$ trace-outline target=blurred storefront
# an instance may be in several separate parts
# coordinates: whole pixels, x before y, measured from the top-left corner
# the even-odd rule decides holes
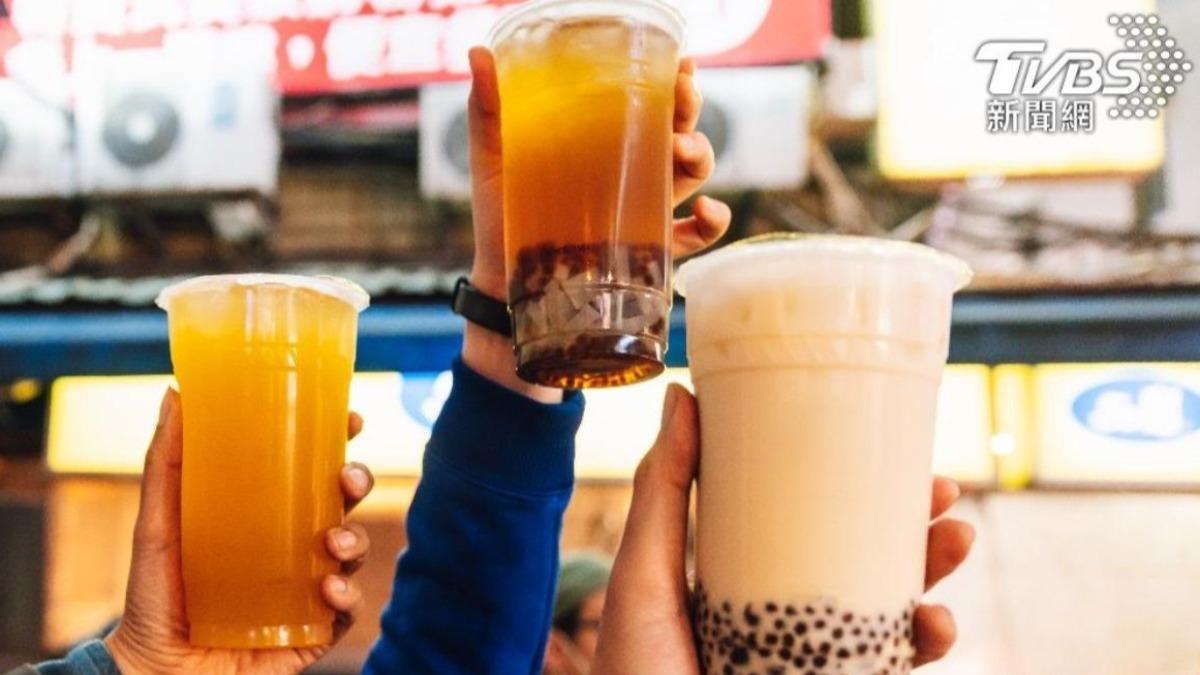
[[[1026,36],[1059,51],[1068,47],[1122,48],[1109,16],[1157,13],[1182,51],[1200,55],[1200,6],[1187,0],[1136,0],[982,3],[791,0],[683,0],[707,106],[701,124],[718,152],[712,189],[734,206],[733,239],[776,230],[874,235],[926,242],[969,260],[978,279],[955,306],[951,358],[940,401],[936,469],[960,480],[969,494],[956,513],[978,525],[979,543],[963,571],[934,594],[958,616],[961,642],[947,661],[922,672],[962,675],[1184,675],[1200,664],[1196,568],[1200,556],[1200,378],[1200,192],[1194,188],[1200,84],[1179,82],[1160,120],[1113,120],[1117,97],[1097,96],[1091,132],[1059,131],[989,132],[989,63],[975,58],[982,42]],[[376,548],[363,573],[371,618],[385,603],[425,440],[449,387],[447,367],[458,350],[461,325],[444,304],[472,254],[465,135],[465,54],[509,2],[8,0],[0,25],[0,564],[0,668],[54,652],[102,629],[121,609],[142,456],[170,370],[164,317],[151,303],[161,287],[194,274],[261,269],[346,276],[366,287],[374,302],[362,318],[352,405],[368,422],[349,454],[377,471],[382,485],[360,510]],[[564,528],[564,548],[616,550],[629,501],[632,470],[655,436],[665,383],[688,380],[681,306],[674,317],[668,375],[624,391],[594,393],[579,441],[579,485]],[[318,668],[324,672],[356,671],[376,633],[367,619]]]

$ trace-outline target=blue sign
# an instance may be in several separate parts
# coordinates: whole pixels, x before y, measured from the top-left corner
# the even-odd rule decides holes
[[[1179,383],[1146,375],[1138,375],[1101,384],[1086,390],[1076,397],[1072,407],[1075,419],[1092,432],[1115,439],[1139,442],[1168,442],[1181,439],[1200,430],[1200,394]]]
[[[403,407],[414,420],[431,429],[449,395],[452,383],[451,371],[439,373],[403,373],[400,396]]]

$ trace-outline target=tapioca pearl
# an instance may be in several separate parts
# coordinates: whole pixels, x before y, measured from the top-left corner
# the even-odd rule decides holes
[[[851,656],[851,652],[845,648],[841,648],[836,652],[836,656],[840,659],[847,659]]]
[[[823,630],[826,625],[825,621],[818,619],[814,624],[814,628],[817,630]]]
[[[862,630],[860,628],[856,627],[852,629],[851,634],[856,637],[861,635],[862,634]]]
[[[808,606],[806,607],[805,608],[805,613],[809,615],[815,615],[816,611],[812,606]]]
[[[844,623],[851,623],[854,617],[853,613],[849,612],[843,614],[842,619]]]
[[[832,632],[832,637],[835,639],[841,639],[844,634],[843,628],[835,628]]]
[[[766,658],[770,657],[772,653],[770,649],[764,648],[760,648],[756,651],[761,658]]]
[[[856,653],[861,656],[866,654],[870,646],[865,643],[859,643],[856,648]]]
[[[868,631],[868,637],[872,639],[876,639],[877,635],[876,631],[872,630]]]
[[[729,657],[730,663],[734,665],[746,665],[749,661],[749,653],[747,649],[739,646],[732,650]]]
[[[775,630],[784,630],[786,625],[785,621],[782,619],[776,619],[773,623]]]
[[[765,636],[764,641],[765,645],[775,646],[779,641],[778,636],[772,633]]]
[[[874,647],[874,651],[876,655],[881,655],[882,651],[882,645],[878,644],[877,643]]]
[[[796,639],[791,633],[787,633],[782,636],[782,642],[785,647],[790,648],[794,647]]]
[[[766,612],[771,613],[776,613],[778,610],[778,605],[773,602],[768,602],[765,606]]]
[[[819,668],[823,668],[828,662],[826,656],[819,655],[813,658],[813,665]]]
[[[722,671],[724,675],[734,675],[735,671],[732,665],[726,664]]]
[[[829,606],[826,606],[825,611],[826,615],[830,616],[834,615],[835,611],[833,607]]]
[[[827,654],[832,650],[832,645],[828,642],[822,642],[818,648],[818,651],[822,654]]]
[[[784,611],[787,616],[795,616],[798,612],[796,608],[792,605],[787,605]]]
[[[806,622],[798,622],[794,625],[793,630],[796,635],[803,636],[808,632],[808,628]]]
[[[743,619],[751,626],[757,626],[760,621],[760,617],[754,613],[750,605],[747,605],[743,612]]]
[[[792,651],[787,648],[783,648],[778,651],[778,657],[786,661],[792,659]]]

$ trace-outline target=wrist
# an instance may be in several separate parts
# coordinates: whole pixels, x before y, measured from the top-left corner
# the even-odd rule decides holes
[[[531,384],[518,377],[516,373],[517,364],[512,339],[494,332],[468,321],[465,328],[462,355],[463,363],[482,376],[501,386],[538,402],[551,404],[563,402],[563,390]],[[506,301],[507,294],[503,272],[489,271],[477,264],[470,274],[469,281],[480,292],[497,300]]]
[[[465,329],[462,356],[463,363],[483,377],[514,392],[541,403],[553,404],[563,402],[563,390],[539,386],[522,380],[516,373],[516,360],[511,339],[488,330],[472,323],[468,322]]]
[[[150,672],[148,668],[141,665],[141,659],[137,658],[136,651],[132,649],[123,638],[123,634],[119,627],[103,639],[103,643],[110,657],[113,661],[118,671],[124,675],[132,675]]]

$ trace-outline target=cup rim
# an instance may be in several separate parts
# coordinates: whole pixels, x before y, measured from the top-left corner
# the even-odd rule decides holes
[[[969,265],[957,257],[924,244],[865,236],[789,233],[772,233],[742,240],[718,250],[683,263],[675,274],[675,290],[686,299],[688,279],[698,273],[703,273],[719,265],[746,263],[765,248],[790,249],[806,254],[819,253],[830,256],[856,256],[888,261],[904,259],[922,261],[935,265],[949,276],[955,292],[969,285],[974,274]]]
[[[682,52],[686,44],[687,23],[678,8],[664,0],[530,0],[507,7],[487,34],[486,43],[493,52],[503,42],[522,24],[540,13],[547,13],[560,18],[574,16],[624,17],[619,10],[624,8],[648,10],[659,13],[661,20],[655,24],[669,33]],[[554,14],[554,10],[564,10],[561,16]]]
[[[335,299],[341,300],[349,305],[358,313],[370,306],[370,295],[360,286],[343,278],[331,276],[311,276],[291,274],[261,273],[236,274],[206,275],[191,278],[171,285],[161,290],[154,303],[163,310],[169,310],[169,305],[172,300],[182,294],[204,291],[211,291],[231,288],[235,286],[288,286],[293,288],[310,290]]]

